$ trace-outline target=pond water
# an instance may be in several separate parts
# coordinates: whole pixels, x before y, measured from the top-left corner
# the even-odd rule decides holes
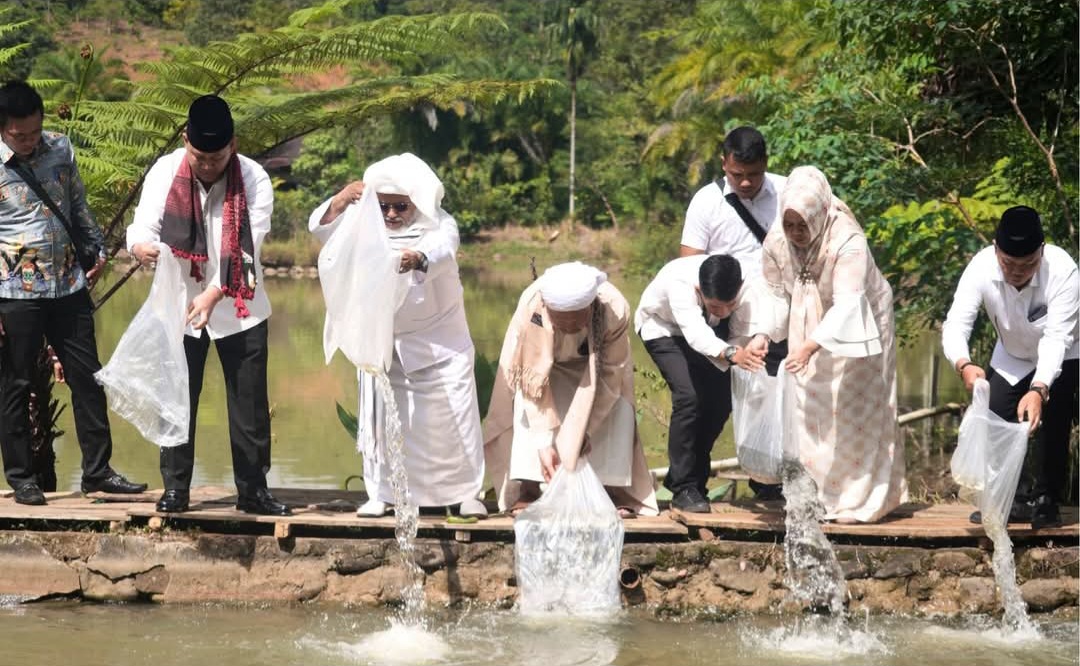
[[[322,335],[325,310],[319,282],[313,279],[269,278],[266,284],[274,312],[270,320],[269,394],[272,411],[272,467],[269,480],[272,487],[342,488],[348,476],[361,473],[361,461],[336,414],[335,401],[355,412],[356,391],[354,370],[339,354],[328,367],[323,360]],[[462,271],[468,320],[478,353],[496,361],[505,331],[520,292],[531,280],[527,262],[508,261],[485,267],[472,265],[465,245]],[[223,382],[216,354],[211,347],[200,405],[194,485],[233,485]],[[666,466],[666,426],[671,404],[667,388],[636,335],[632,337],[635,364],[640,430],[650,468]],[[141,272],[115,293],[95,316],[101,363],[105,363],[149,291],[150,275]],[[914,344],[900,349],[898,376],[900,405],[909,409],[926,406],[931,389],[930,375],[932,359],[941,353],[937,335],[929,333]],[[144,440],[132,426],[110,413],[114,437],[114,466],[132,479],[148,482],[152,488],[161,488],[156,446]],[[80,458],[69,407],[62,413],[59,426],[66,433],[56,441],[58,488],[78,488]],[[913,473],[933,476],[948,466],[948,460],[911,450]],[[604,267],[635,308],[647,280],[617,277],[617,267]],[[939,400],[963,400],[962,387],[943,361]],[[725,430],[714,451],[714,459],[735,456],[730,427]],[[71,401],[66,386],[58,386],[55,395],[65,405]],[[110,285],[98,285],[99,296]],[[355,480],[349,488],[362,487]]]
[[[981,616],[948,622],[892,617],[860,619],[839,638],[815,626],[819,618],[740,617],[721,621],[667,621],[628,611],[609,621],[525,618],[512,611],[479,610],[443,611],[432,618],[427,631],[392,625],[390,613],[370,610],[329,609],[316,606],[291,607],[96,605],[65,602],[26,605],[0,604],[0,639],[4,644],[4,664],[77,664],[81,666],[205,666],[216,663],[231,666],[329,666],[431,664],[446,666],[652,666],[658,664],[713,666],[717,664],[875,666],[930,664],[937,666],[1022,666],[1076,664],[1079,657],[1076,621],[1042,621],[1040,638],[1023,640],[1002,637],[995,622]]]

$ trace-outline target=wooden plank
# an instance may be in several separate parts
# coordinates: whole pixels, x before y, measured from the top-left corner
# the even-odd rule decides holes
[[[963,505],[941,505],[934,507],[918,508],[910,514],[891,515],[879,523],[855,524],[826,523],[822,525],[823,533],[833,535],[929,539],[938,538],[976,538],[986,536],[983,527],[969,523],[970,508]],[[744,510],[730,505],[717,512],[714,504],[714,512],[709,514],[688,513],[673,509],[671,513],[675,519],[690,527],[706,528],[714,532],[725,529],[784,532],[783,514],[775,511],[765,512]],[[1068,511],[1063,510],[1064,526],[1032,530],[1028,524],[1014,524],[1009,527],[1009,536],[1023,538],[1041,536],[1080,539],[1080,525],[1077,520],[1075,508],[1068,507]]]

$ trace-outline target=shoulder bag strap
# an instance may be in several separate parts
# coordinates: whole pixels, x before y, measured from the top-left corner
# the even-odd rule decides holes
[[[730,192],[724,195],[726,200],[737,213],[747,227],[755,237],[760,244],[763,244],[767,232],[756,220],[747,208],[743,204],[736,193]]]
[[[30,187],[43,203],[56,215],[67,231],[74,244],[77,237],[74,232],[71,224],[63,213],[50,197],[36,178],[31,170],[16,157],[9,162],[8,166],[14,170]]]

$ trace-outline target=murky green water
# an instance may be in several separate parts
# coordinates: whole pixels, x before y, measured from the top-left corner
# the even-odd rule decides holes
[[[611,621],[525,619],[513,611],[444,612],[430,620],[429,632],[391,626],[389,614],[370,610],[330,610],[323,607],[278,608],[202,606],[93,605],[64,602],[22,606],[0,605],[0,638],[4,664],[103,666],[331,666],[429,664],[465,666],[656,666],[717,666],[722,664],[876,666],[1027,666],[1078,663],[1076,622],[1042,622],[1038,639],[1019,640],[1002,637],[993,621],[978,617],[955,623],[879,616],[857,621],[840,638],[814,624],[818,618],[742,618],[718,622],[692,621],[660,621],[641,613],[626,613]]]

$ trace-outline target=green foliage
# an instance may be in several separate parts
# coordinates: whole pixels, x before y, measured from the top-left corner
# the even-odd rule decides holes
[[[216,92],[228,98],[237,122],[240,151],[254,156],[283,143],[323,128],[355,128],[366,122],[423,105],[438,109],[466,103],[479,106],[530,98],[551,86],[542,80],[515,82],[492,79],[469,79],[439,73],[405,76],[398,72],[503,25],[495,16],[476,13],[447,16],[387,17],[368,22],[348,22],[342,13],[351,3],[347,0],[336,0],[295,12],[285,26],[259,34],[244,34],[225,42],[213,42],[201,48],[177,46],[167,59],[140,65],[139,69],[151,78],[138,86],[130,100],[121,102],[83,101],[79,114],[60,126],[79,146],[80,163],[92,204],[110,236],[129,211],[143,174],[158,156],[176,146],[190,101],[200,94]],[[321,90],[294,90],[289,84],[294,78],[342,67],[356,68],[356,74],[345,84]]]
[[[346,409],[339,403],[335,401],[336,412],[339,420],[347,433],[354,443],[358,437],[358,421],[357,416],[353,414]]]
[[[0,79],[23,79],[28,75],[35,57],[54,48],[55,44],[46,26],[39,20],[40,16],[33,8],[23,5],[9,5],[0,8]]]
[[[482,353],[476,352],[474,363],[474,374],[478,397],[478,405],[481,419],[485,418],[488,411],[498,369],[498,359],[489,359]]]
[[[43,54],[36,59],[31,74],[32,83],[44,96],[76,108],[83,97],[105,101],[119,101],[128,99],[131,83],[122,69],[122,62],[116,58],[105,58],[106,52],[94,53],[91,46],[85,57],[81,48],[67,47],[59,51]]]

